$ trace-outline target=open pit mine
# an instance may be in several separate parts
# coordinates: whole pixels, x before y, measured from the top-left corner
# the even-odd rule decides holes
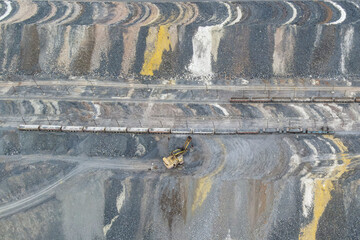
[[[198,1],[116,1],[66,0],[0,0],[0,240],[92,240],[147,239],[202,240],[217,239],[260,240],[360,239],[360,4],[359,0],[339,1]]]

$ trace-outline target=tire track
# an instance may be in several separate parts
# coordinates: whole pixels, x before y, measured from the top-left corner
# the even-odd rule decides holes
[[[114,161],[109,159],[99,158],[74,157],[64,156],[39,155],[24,156],[19,161],[21,164],[32,163],[39,161],[50,160],[55,160],[75,162],[80,163],[68,173],[62,177],[39,191],[32,194],[22,199],[12,202],[0,205],[0,219],[35,206],[55,195],[58,188],[64,183],[77,175],[85,173],[92,169],[116,169],[136,171],[146,171],[152,164],[138,161],[129,161],[125,159]],[[13,158],[18,159],[19,157],[12,156],[8,157],[2,156],[2,160],[8,162],[13,162]]]

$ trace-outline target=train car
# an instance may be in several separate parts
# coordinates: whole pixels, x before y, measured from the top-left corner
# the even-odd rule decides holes
[[[323,130],[309,128],[308,130],[307,128],[307,133],[310,134],[327,134],[327,131],[323,131]]]
[[[360,102],[360,97],[356,97],[355,100],[355,102]]]
[[[83,132],[84,127],[82,126],[62,126],[61,131],[66,132]]]
[[[60,132],[61,130],[61,125],[40,125],[40,131],[45,131]]]
[[[313,100],[313,102],[317,102],[326,103],[334,102],[334,98],[330,97],[315,97],[311,100]]]
[[[259,130],[255,129],[238,129],[237,132],[237,134],[259,134],[260,132]]]
[[[171,128],[171,133],[174,134],[193,134],[193,130],[189,128],[173,128],[172,130]]]
[[[230,103],[245,103],[250,102],[250,99],[248,98],[244,98],[246,97],[242,98],[237,98],[233,97],[230,99]]]
[[[18,129],[22,131],[39,131],[40,127],[39,125],[19,125]]]
[[[156,134],[169,134],[171,133],[171,129],[169,128],[150,128],[149,131],[149,133]]]
[[[135,127],[131,128],[127,128],[127,133],[132,133],[141,134],[148,133],[149,131],[149,129],[147,128],[138,128]]]
[[[301,128],[293,127],[295,128],[287,128],[287,132],[293,134],[298,134],[303,133],[303,129]]]
[[[252,97],[251,100],[251,102],[260,103],[266,103],[271,102],[271,98],[265,97]]]
[[[237,133],[236,129],[215,129],[215,134],[218,135],[233,135]]]
[[[279,129],[277,128],[265,128],[263,131],[264,133],[269,134],[281,133]]]
[[[288,103],[292,102],[292,98],[288,97],[272,97],[272,102],[277,103]]]
[[[86,132],[94,132],[92,133],[101,132],[105,132],[105,127],[89,126],[85,126],[87,127],[84,127],[83,131]]]
[[[325,127],[321,127],[321,132],[322,130],[323,134],[333,134],[336,132],[331,130],[330,129],[328,126],[323,126]]]
[[[351,103],[355,102],[355,98],[349,97],[344,97],[340,98],[334,98],[334,102],[339,103]]]
[[[308,103],[312,102],[312,98],[308,97],[296,97],[292,99],[292,102],[295,103]]]
[[[279,129],[279,133],[287,133],[288,128],[286,127],[281,128]]]
[[[214,129],[210,128],[206,129],[195,129],[193,130],[193,134],[204,135],[213,135],[214,133]]]
[[[317,134],[318,132],[318,131],[312,128],[308,128],[307,130],[307,134]]]
[[[127,132],[127,128],[125,127],[105,127],[105,132],[108,133],[125,133]]]

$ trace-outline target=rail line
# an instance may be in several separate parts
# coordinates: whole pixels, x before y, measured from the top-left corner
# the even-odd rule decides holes
[[[46,99],[46,100],[63,101],[90,101],[113,102],[136,103],[170,103],[174,104],[181,103],[185,104],[189,103],[198,104],[218,104],[237,103],[241,104],[252,103],[272,103],[276,104],[285,103],[336,103],[340,104],[347,103],[360,103],[360,97],[269,97],[257,97],[239,98],[233,97],[229,100],[221,99],[198,99],[194,98],[186,99],[167,99],[145,98],[140,98],[118,97],[114,96],[110,97],[90,97],[84,96],[80,97],[64,96],[51,96],[51,97]],[[8,101],[9,100],[45,100],[45,98],[45,96],[0,96],[0,100]]]
[[[271,97],[273,98],[267,97],[257,97],[241,98],[233,97],[230,99],[230,103],[334,103],[332,102],[339,103],[360,103],[360,97]]]
[[[19,125],[18,129],[21,131],[33,131],[56,132],[78,132],[101,133],[121,133],[144,134],[181,134],[204,135],[233,135],[240,134],[238,135],[249,134],[334,134],[335,132],[331,130],[327,127],[322,127],[318,129],[303,128],[295,127],[273,128],[247,129],[229,129],[207,128],[147,128],[125,127],[116,127],[84,126],[72,126],[50,125]]]
[[[111,82],[90,80],[78,80],[70,81],[62,80],[30,81],[30,80],[15,82],[0,82],[0,87],[9,87],[32,86],[78,86],[87,87],[85,86],[94,87],[104,87],[131,88],[137,89],[146,88],[169,89],[186,90],[223,90],[236,91],[240,90],[257,91],[295,91],[293,90],[300,91],[345,91],[360,92],[360,87],[352,86],[287,86],[265,85],[196,85],[174,84],[149,84],[122,82]]]

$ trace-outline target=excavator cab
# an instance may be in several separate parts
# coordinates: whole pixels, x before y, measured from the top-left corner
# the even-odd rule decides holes
[[[174,168],[178,166],[180,163],[180,165],[184,163],[183,156],[189,149],[189,145],[192,140],[193,139],[189,136],[188,136],[183,147],[173,150],[170,154],[170,156],[162,158],[165,165],[168,169]]]

